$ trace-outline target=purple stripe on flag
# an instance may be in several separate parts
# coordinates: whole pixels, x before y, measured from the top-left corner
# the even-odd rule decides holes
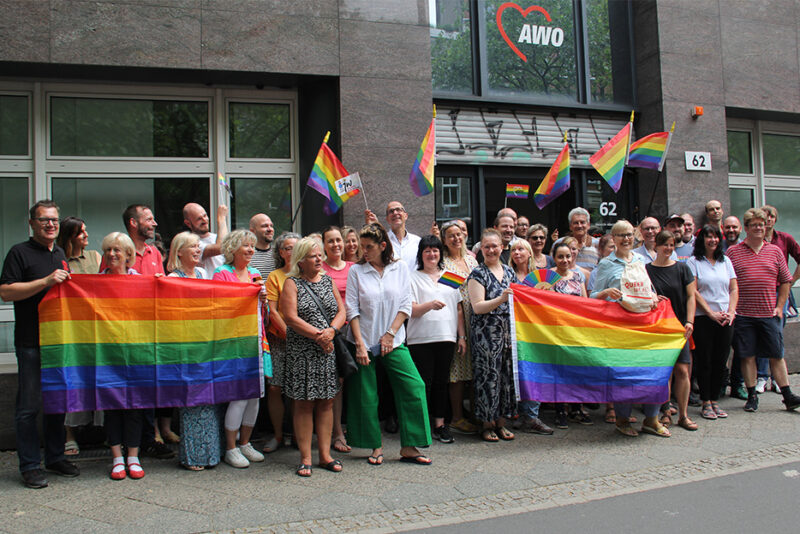
[[[211,383],[207,384],[148,387],[85,389],[53,391],[46,391],[42,393],[44,413],[63,413],[66,406],[66,412],[118,409],[133,409],[163,407],[186,407],[213,404],[218,404],[235,400],[257,398],[262,396],[261,378],[255,378]]]
[[[620,386],[541,383],[520,380],[520,399],[525,400],[536,400],[542,402],[575,403],[605,403],[610,402],[656,404],[660,404],[667,401],[669,397],[669,386]]]

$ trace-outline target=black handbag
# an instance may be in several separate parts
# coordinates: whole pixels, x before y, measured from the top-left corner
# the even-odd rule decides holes
[[[334,350],[338,374],[341,378],[346,379],[352,374],[358,371],[358,366],[353,355],[355,351],[355,345],[347,341],[345,337],[338,329],[334,329],[335,333],[333,338]],[[306,292],[310,295],[330,327],[330,320],[325,309],[317,296],[308,286],[305,280],[297,279]]]

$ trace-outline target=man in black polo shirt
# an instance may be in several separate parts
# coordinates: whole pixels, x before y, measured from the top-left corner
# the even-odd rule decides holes
[[[30,210],[29,223],[33,232],[32,238],[11,248],[6,256],[0,278],[0,297],[4,302],[13,301],[15,313],[15,346],[18,363],[18,389],[15,412],[15,426],[20,470],[26,485],[33,488],[43,488],[49,484],[41,468],[40,445],[37,423],[37,416],[41,406],[41,363],[39,341],[38,305],[50,287],[63,282],[69,278],[64,250],[54,244],[59,230],[59,213],[56,204],[50,200],[43,200],[36,203]],[[79,468],[64,458],[64,414],[44,414],[43,419],[45,450],[45,466],[47,470],[66,477],[79,476]]]

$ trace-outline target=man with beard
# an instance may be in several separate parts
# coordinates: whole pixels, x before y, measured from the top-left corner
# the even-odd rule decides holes
[[[252,258],[250,265],[259,271],[264,281],[275,268],[276,261],[272,244],[275,232],[274,226],[270,217],[260,212],[252,217],[249,224],[250,231],[256,235],[257,241],[255,247],[255,252]]]
[[[160,251],[153,245],[146,242],[155,238],[155,230],[158,225],[149,206],[142,204],[132,204],[126,208],[122,215],[123,223],[127,232],[134,244],[135,250],[135,263],[130,267],[142,275],[164,275],[163,257]],[[105,256],[100,265],[100,273],[106,269]]]
[[[723,252],[726,252],[728,248],[741,242],[740,236],[741,230],[741,224],[738,218],[734,216],[730,216],[725,218],[723,223],[722,232],[724,239],[722,243],[721,242]]]
[[[515,236],[514,232],[515,228],[515,223],[513,218],[507,215],[506,215],[496,217],[493,227],[501,234],[503,248],[500,255],[500,260],[502,264],[507,265],[510,258],[511,250],[511,243]],[[479,263],[483,263],[483,255],[481,251],[479,251],[476,258]]]
[[[203,252],[201,267],[210,275],[225,262],[221,252],[220,244],[227,234],[227,218],[228,208],[224,205],[220,205],[217,210],[217,222],[218,234],[210,232],[210,221],[205,209],[197,203],[187,203],[183,209],[184,224],[200,238],[200,245]]]
[[[675,241],[675,249],[674,251],[678,258],[678,261],[686,262],[690,256],[692,256],[694,249],[694,245],[689,243],[684,243],[683,239],[685,228],[685,221],[681,215],[675,214],[669,216],[665,222],[665,229],[673,234]]]

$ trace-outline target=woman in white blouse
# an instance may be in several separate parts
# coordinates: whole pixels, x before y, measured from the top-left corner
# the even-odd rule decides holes
[[[349,337],[356,347],[355,358],[361,369],[346,380],[347,420],[347,442],[353,447],[373,449],[367,463],[380,466],[384,459],[378,415],[378,400],[375,367],[378,358],[385,369],[394,393],[398,414],[401,443],[401,461],[427,465],[433,462],[416,448],[430,445],[431,439],[424,384],[404,343],[405,335],[404,322],[411,315],[412,307],[409,270],[404,262],[393,260],[393,250],[385,229],[379,223],[371,223],[363,227],[359,234],[363,255],[358,264],[352,266],[348,274],[346,297],[347,318],[350,326]]]
[[[729,258],[722,253],[722,236],[719,229],[706,224],[696,238],[693,256],[687,260],[687,265],[695,277],[697,284],[695,321],[693,335],[695,345],[694,360],[702,406],[701,414],[703,418],[713,420],[727,417],[727,413],[720,408],[718,401],[723,385],[724,372],[732,341],[733,329],[732,325],[738,300],[738,286],[735,272]]]

